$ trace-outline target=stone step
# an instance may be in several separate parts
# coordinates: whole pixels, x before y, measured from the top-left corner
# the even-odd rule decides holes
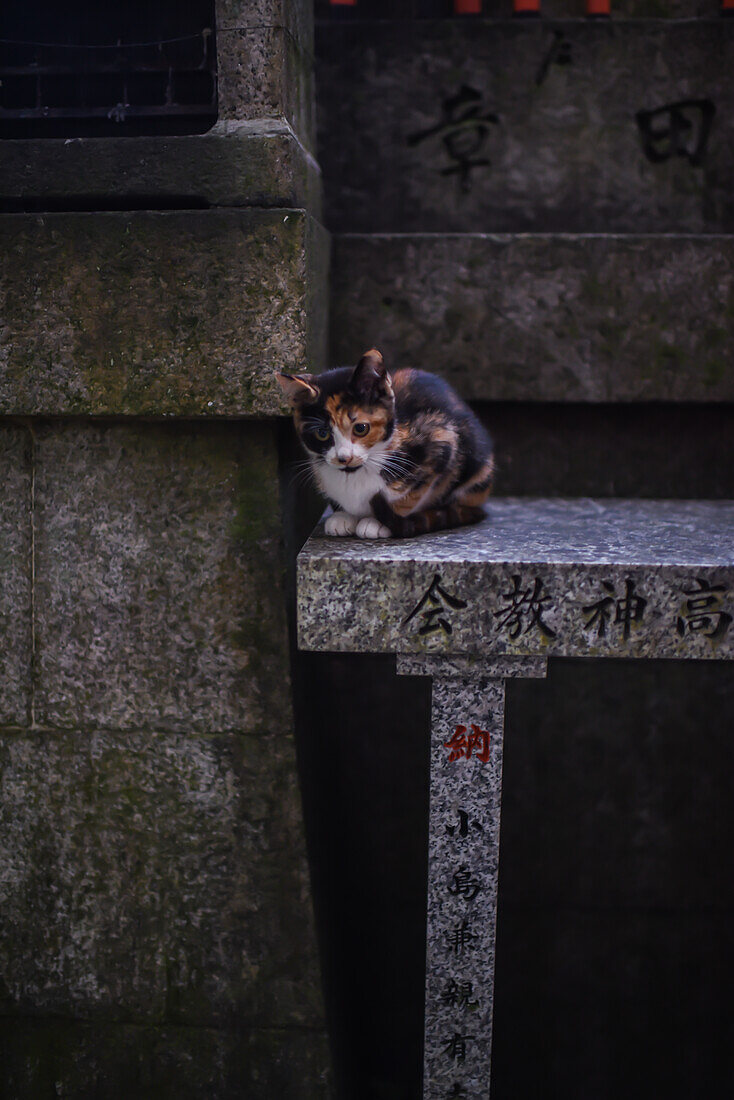
[[[96,213],[0,216],[0,250],[6,259],[0,290],[0,413],[7,415],[121,415],[216,416],[273,415],[284,411],[282,395],[272,376],[277,369],[318,370],[324,361],[328,234],[302,210],[207,210],[176,212]]]
[[[316,28],[320,161],[324,173],[327,224],[338,231],[573,231],[616,232],[729,231],[734,225],[731,182],[734,165],[734,21],[714,19],[690,21],[655,20],[538,22],[504,20],[325,23]]]
[[[331,359],[338,364],[354,363],[365,348],[377,343],[392,366],[418,366],[446,377],[467,400],[598,401],[734,401],[734,237],[722,235],[492,235],[478,234],[337,235],[333,242]]]
[[[217,123],[208,133],[183,137],[142,137],[17,140],[3,141],[0,162],[0,211],[139,208],[239,206],[302,207],[318,218],[321,212],[321,173],[313,156],[305,149],[287,121],[275,119]]]
[[[301,648],[315,650],[473,656],[478,664],[488,657],[581,657],[734,658],[734,502],[529,499],[507,499],[490,502],[487,519],[479,525],[408,540],[368,540],[328,538],[318,528],[298,557],[298,635]]]

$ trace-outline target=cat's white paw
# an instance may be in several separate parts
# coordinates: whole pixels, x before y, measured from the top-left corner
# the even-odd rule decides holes
[[[374,517],[364,517],[359,519],[356,525],[356,533],[359,538],[386,538],[391,537],[391,532],[386,526],[382,524]]]
[[[354,534],[358,524],[358,517],[345,512],[336,512],[327,518],[325,524],[325,531],[327,535],[336,536],[349,536]]]

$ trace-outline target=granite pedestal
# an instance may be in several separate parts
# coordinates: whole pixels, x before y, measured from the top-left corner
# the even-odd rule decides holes
[[[430,1100],[458,1097],[483,1100],[489,1096],[505,678],[544,676],[548,656],[734,659],[734,502],[506,499],[491,503],[487,520],[477,526],[411,540],[360,541],[325,537],[319,527],[301,552],[298,569],[299,639],[302,649],[396,653],[398,674],[432,677],[431,773],[423,1098]]]

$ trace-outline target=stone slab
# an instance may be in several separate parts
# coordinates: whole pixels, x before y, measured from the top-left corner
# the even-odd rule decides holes
[[[131,1098],[174,1097],[178,1100],[242,1100],[327,1100],[333,1096],[328,1071],[329,1057],[326,1033],[317,1029],[209,1029],[194,1027],[142,1026],[45,1019],[4,1019],[0,1039],[0,1089],[16,1100],[36,1100],[43,1096],[93,1097],[103,1095],[106,1100],[127,1100]]]
[[[29,724],[31,715],[32,640],[32,543],[31,507],[32,495],[32,437],[27,429],[5,423],[0,428],[0,551],[0,706],[0,725],[22,726]]]
[[[36,485],[36,718],[42,725],[74,728],[87,725],[109,729],[159,729],[203,732],[287,729],[291,721],[276,435],[271,425],[94,425],[71,422],[46,426],[38,430]]]
[[[285,120],[221,121],[205,134],[173,137],[84,138],[4,141],[0,161],[0,207],[6,210],[49,209],[109,209],[115,206],[154,209],[167,203],[181,208],[207,206],[255,206],[307,208],[317,219],[320,215],[321,181],[318,166]]]
[[[331,353],[335,364],[355,363],[362,350],[377,342],[390,366],[417,366],[445,376],[467,400],[627,401],[734,401],[734,236],[563,234],[339,235],[334,238]]]
[[[31,415],[78,414],[213,416],[272,415],[285,411],[282,394],[273,377],[274,369],[321,369],[326,319],[325,297],[328,239],[322,229],[300,210],[266,210],[7,215],[0,217],[0,249],[8,259],[0,279],[0,413]]]
[[[545,678],[547,671],[547,660],[543,657],[523,657],[505,656],[487,660],[478,655],[449,657],[426,654],[404,654],[398,653],[396,659],[396,670],[398,675],[437,677],[442,680],[455,679],[464,680],[494,678],[498,679],[517,678]]]
[[[734,506],[731,502],[498,499],[488,505],[488,519],[475,526],[409,540],[369,540],[327,538],[319,528],[300,553],[298,566],[299,644],[306,649],[363,652],[438,652],[450,654],[734,658]]]
[[[734,168],[734,90],[729,75],[734,67],[734,25],[728,20],[572,22],[555,23],[515,20],[322,23],[317,34],[319,149],[324,175],[327,225],[338,231],[432,232],[569,231],[577,232],[730,231],[734,226],[730,182]],[[671,113],[649,114],[690,100],[711,102],[716,110],[705,142],[704,112],[696,109],[694,119],[677,116],[692,144],[671,142]],[[644,127],[667,135],[645,142],[636,117],[645,111]]]
[[[203,736],[86,730],[4,733],[0,738],[0,844],[2,872],[0,879],[0,1012],[5,1016],[33,1015],[167,1025],[318,1028],[323,1024],[292,736],[274,721],[270,729],[256,735]]]

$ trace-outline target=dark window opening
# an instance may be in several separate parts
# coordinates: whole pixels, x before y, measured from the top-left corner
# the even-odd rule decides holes
[[[97,0],[8,0],[0,6],[0,138],[79,137],[191,134],[205,132],[215,123],[217,112],[214,0],[128,0],[116,4]]]

